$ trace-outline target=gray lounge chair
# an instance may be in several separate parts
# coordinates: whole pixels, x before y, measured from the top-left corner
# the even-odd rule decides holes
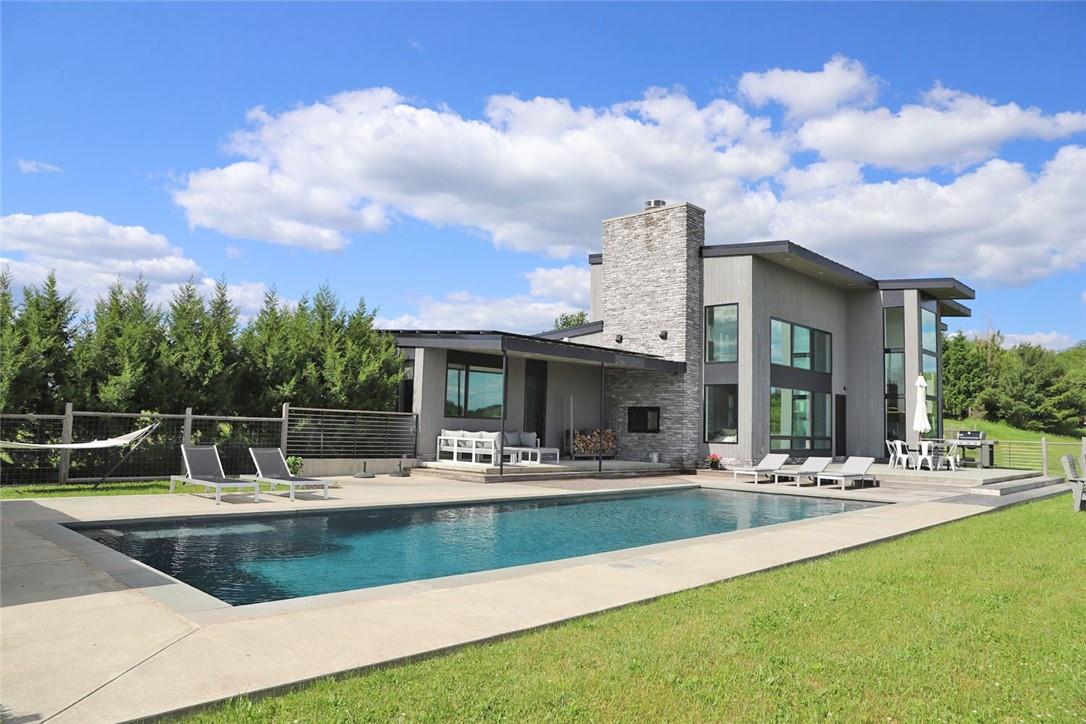
[[[248,448],[257,470],[257,474],[241,476],[247,480],[251,480],[270,485],[273,489],[279,485],[285,485],[289,487],[289,499],[294,502],[296,489],[316,489],[323,488],[324,498],[328,498],[329,481],[320,479],[296,477],[292,475],[280,448]]]
[[[753,466],[745,467],[733,468],[733,481],[738,482],[738,475],[750,475],[754,477],[753,482],[758,483],[760,475],[765,474],[767,482],[773,473],[777,471],[787,462],[788,454],[767,454],[760,462]]]
[[[842,490],[851,482],[855,482],[861,485],[867,480],[877,485],[877,479],[867,474],[874,461],[872,457],[853,457],[848,458],[839,471],[823,472],[816,475],[816,484],[821,485],[823,479],[838,483]]]
[[[1061,462],[1066,479],[1071,488],[1073,508],[1076,512],[1083,510],[1086,503],[1086,471],[1082,471],[1076,470],[1075,460],[1074,456],[1070,454],[1066,454],[1061,457]]]
[[[798,469],[786,470],[782,469],[771,474],[775,483],[780,483],[782,478],[793,478],[797,487],[801,486],[803,478],[812,479],[818,474],[824,471],[833,459],[826,457],[808,457]]]
[[[174,492],[176,483],[190,484],[214,489],[216,506],[221,503],[222,488],[253,489],[253,502],[259,502],[259,484],[255,482],[229,478],[225,475],[216,446],[200,446],[182,445],[182,454],[186,470],[186,475],[171,475],[170,480],[170,493]]]

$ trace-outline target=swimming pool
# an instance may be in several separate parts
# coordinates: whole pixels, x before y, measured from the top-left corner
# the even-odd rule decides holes
[[[745,492],[687,489],[678,491],[600,496],[568,496],[541,500],[425,507],[335,511],[239,518],[135,523],[80,529],[80,533],[230,604],[239,605],[321,594],[548,561],[755,527],[873,507],[879,504]]]

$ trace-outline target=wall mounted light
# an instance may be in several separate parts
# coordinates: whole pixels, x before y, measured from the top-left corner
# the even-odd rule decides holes
[[[668,338],[668,330],[664,330],[659,332],[659,338],[662,340],[667,340]]]
[[[621,334],[617,334],[614,339],[616,343],[622,343],[623,339],[623,335]]]

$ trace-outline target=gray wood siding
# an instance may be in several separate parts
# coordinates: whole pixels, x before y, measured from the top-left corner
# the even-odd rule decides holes
[[[753,340],[752,257],[714,257],[704,259],[703,286],[703,306],[733,303],[738,304],[739,343],[738,347],[739,423],[737,444],[723,444],[715,443],[703,445],[705,454],[714,453],[726,458],[751,459],[754,428],[752,422],[754,375],[756,364],[753,358],[754,344]],[[688,373],[697,374],[704,385],[704,348],[698,357],[703,362]],[[699,421],[700,440],[704,440],[704,419]],[[704,325],[704,308],[697,323]],[[768,367],[765,375],[768,382]]]

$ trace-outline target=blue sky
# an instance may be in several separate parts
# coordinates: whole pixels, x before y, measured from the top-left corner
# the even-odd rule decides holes
[[[585,255],[598,247],[599,220],[637,209],[646,197],[686,200],[707,207],[710,242],[787,237],[878,277],[954,274],[979,290],[969,330],[987,326],[1057,346],[1086,337],[1086,50],[1086,9],[1080,4],[435,5],[303,4],[2,4],[2,256],[19,284],[35,283],[49,267],[84,299],[92,299],[113,277],[143,274],[163,300],[179,280],[226,277],[244,311],[251,312],[267,286],[292,301],[326,280],[349,305],[362,296],[392,325],[542,329],[559,312],[585,306]]]

